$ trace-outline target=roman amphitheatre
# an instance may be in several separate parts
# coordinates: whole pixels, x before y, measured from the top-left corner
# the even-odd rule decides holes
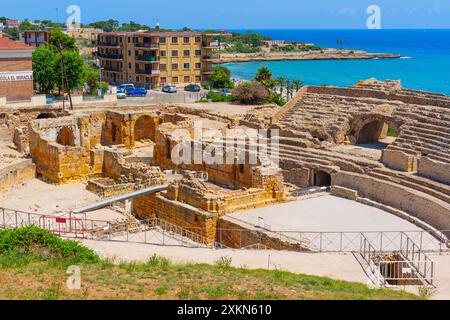
[[[450,260],[448,255],[450,226],[450,96],[405,89],[399,81],[380,81],[369,79],[347,88],[327,86],[305,86],[285,107],[200,104],[129,106],[112,105],[78,108],[71,111],[47,107],[24,108],[11,107],[0,112],[1,164],[0,225],[5,228],[34,224],[65,237],[77,238],[102,254],[127,259],[143,259],[156,253],[175,259],[209,262],[219,257],[230,256],[235,264],[259,267],[274,264],[291,271],[314,274],[384,286],[424,285],[437,288],[437,297],[450,297]],[[204,130],[265,129],[270,135],[259,140],[257,162],[250,164],[235,157],[234,163],[221,164],[195,163],[175,164],[172,150],[181,143],[204,151],[211,143],[211,139],[195,140],[173,134],[179,129],[192,133],[200,120]],[[245,138],[232,141],[236,152],[250,158],[255,143]],[[279,153],[278,164],[269,156]]]

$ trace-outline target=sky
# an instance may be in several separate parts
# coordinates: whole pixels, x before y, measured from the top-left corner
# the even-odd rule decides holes
[[[17,0],[11,1],[1,0],[0,15],[23,20],[47,19],[65,21],[69,15],[66,11],[69,5],[78,5],[81,10],[81,22],[86,24],[94,21],[112,18],[124,22],[131,20],[154,27],[158,21],[162,28],[181,28],[186,26],[195,29],[332,29],[362,29],[366,28],[369,15],[366,11],[370,5],[378,5],[381,10],[381,28],[450,28],[450,0],[277,0],[228,0],[224,1],[210,0],[167,0],[163,1],[147,0],[107,0]]]

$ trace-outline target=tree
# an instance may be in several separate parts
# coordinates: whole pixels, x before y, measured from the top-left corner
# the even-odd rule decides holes
[[[216,66],[214,69],[214,73],[210,76],[210,80],[213,88],[228,88],[232,89],[234,86],[234,84],[231,79],[231,72],[228,68],[221,66]]]
[[[56,51],[69,50],[78,51],[75,38],[69,36],[57,29],[51,32],[50,45],[54,48],[52,49]]]
[[[98,29],[102,29],[103,31],[108,32],[116,31],[120,26],[119,21],[112,19],[108,19],[110,20],[103,21],[99,21],[89,24],[89,27]]]
[[[55,68],[56,54],[48,47],[38,47],[33,53],[32,59],[33,63],[33,78],[35,83],[39,89],[39,92],[45,94],[50,94],[54,88],[58,74],[55,72]]]
[[[255,78],[256,81],[262,84],[268,88],[268,89],[272,89],[275,85],[275,81],[274,83],[272,72],[266,67],[264,66],[259,69]]]
[[[246,104],[260,104],[264,103],[268,99],[270,95],[270,91],[263,85],[255,81],[251,81],[249,82],[245,82],[238,85],[232,92],[234,98],[241,103]]]
[[[72,90],[80,86],[82,81],[83,71],[84,65],[84,61],[77,51],[70,50],[66,50],[61,53],[57,55],[55,61],[55,73],[59,75],[56,80],[57,88],[67,88],[68,90]],[[64,72],[67,79],[67,83],[63,87],[62,78]],[[61,58],[63,58],[64,64],[64,70],[60,69],[62,68]]]
[[[283,94],[284,90],[286,87],[288,83],[288,80],[287,79],[283,77],[280,77],[275,80],[276,81],[276,85],[278,85],[280,89],[280,93]]]
[[[94,69],[93,68],[86,65],[85,65],[83,69],[82,80],[88,85],[89,89],[89,93],[92,94],[99,86],[99,79],[100,75],[98,70]]]
[[[297,93],[300,89],[300,88],[304,86],[304,85],[303,81],[299,80],[293,80],[292,83],[293,87]]]
[[[31,30],[38,30],[40,26],[34,25],[29,21],[27,20],[24,20],[21,24],[19,28],[20,31]]]

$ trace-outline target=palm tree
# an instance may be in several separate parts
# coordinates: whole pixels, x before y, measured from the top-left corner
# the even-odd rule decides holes
[[[267,87],[268,89],[272,89],[275,84],[273,80],[273,75],[272,73],[267,67],[263,66],[258,71],[256,75],[255,80],[260,83]]]
[[[280,92],[282,96],[284,89],[285,88],[286,88],[288,81],[287,79],[283,77],[280,77],[275,80],[277,85],[280,87]]]
[[[297,92],[301,89],[300,88],[304,86],[304,85],[303,81],[299,80],[293,80],[292,84],[295,89],[296,93]]]

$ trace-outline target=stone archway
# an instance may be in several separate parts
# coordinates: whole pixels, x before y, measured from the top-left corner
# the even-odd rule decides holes
[[[354,118],[351,125],[350,135],[352,143],[357,145],[377,143],[382,141],[388,145],[390,141],[383,141],[389,136],[394,139],[399,135],[401,124],[392,117],[375,114],[370,114],[368,115],[362,115]]]
[[[56,142],[61,145],[68,146],[75,146],[75,139],[73,131],[70,127],[64,126],[66,127],[61,128],[58,134]]]
[[[147,115],[144,115],[137,119],[135,123],[134,130],[134,141],[149,140],[155,141],[155,124],[153,118]]]
[[[36,119],[42,119],[57,118],[57,115],[55,113],[51,112],[43,112],[39,114]]]

